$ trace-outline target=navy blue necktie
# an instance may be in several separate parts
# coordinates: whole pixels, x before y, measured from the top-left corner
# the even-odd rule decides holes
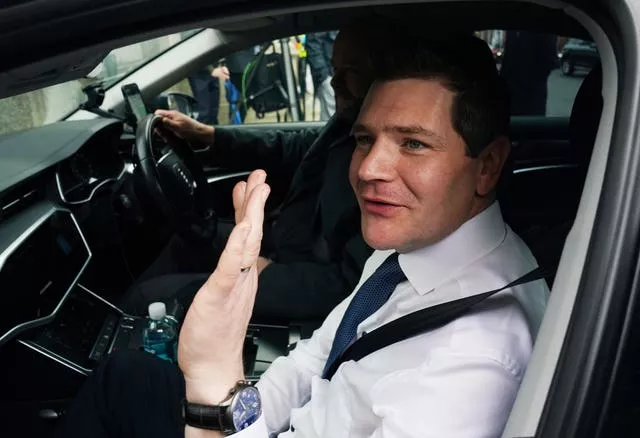
[[[398,261],[398,253],[392,253],[363,284],[355,294],[347,309],[337,330],[328,359],[323,372],[323,378],[332,364],[356,338],[358,325],[375,312],[386,302],[398,284],[407,279],[402,271]]]

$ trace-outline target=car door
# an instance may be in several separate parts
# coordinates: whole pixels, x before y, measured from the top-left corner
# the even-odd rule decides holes
[[[638,320],[638,241],[640,222],[637,174],[640,164],[637,128],[640,118],[637,96],[640,92],[640,76],[638,70],[640,23],[637,19],[640,5],[631,1],[605,2],[598,2],[597,10],[578,4],[574,12],[589,29],[597,44],[603,67],[603,88],[604,108],[599,122],[597,137],[576,221],[567,241],[540,333],[544,340],[538,342],[503,436],[512,437],[638,437],[638,390],[640,386],[637,346]],[[571,301],[571,291],[577,283],[575,302]]]

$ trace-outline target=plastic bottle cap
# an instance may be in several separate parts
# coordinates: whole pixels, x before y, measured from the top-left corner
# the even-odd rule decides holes
[[[165,303],[161,302],[156,302],[149,304],[148,308],[149,316],[152,320],[160,320],[166,316],[166,308]]]

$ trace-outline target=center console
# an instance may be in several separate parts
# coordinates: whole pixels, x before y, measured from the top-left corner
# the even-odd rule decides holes
[[[147,318],[126,314],[94,292],[79,284],[72,291],[52,322],[37,329],[28,331],[18,342],[24,346],[47,357],[51,360],[82,374],[89,374],[104,357],[113,352],[125,349],[142,350],[142,334]],[[288,347],[300,339],[296,327],[272,325],[251,324],[248,330],[244,346],[245,374],[248,380],[256,380],[277,357],[286,354]]]
[[[72,213],[48,203],[41,203],[6,222],[0,231],[0,286],[9,306],[0,322],[0,349],[24,360],[16,360],[12,374],[26,369],[23,363],[39,363],[36,372],[46,375],[63,369],[77,376],[87,375],[111,352],[126,349],[142,350],[142,332],[147,320],[143,317],[128,315],[102,296],[100,290],[92,290],[82,285],[81,276],[91,257],[90,249]],[[300,338],[299,331],[293,327],[273,325],[251,325],[246,336],[244,352],[245,373],[248,379],[256,380],[274,359],[286,353],[289,346]]]

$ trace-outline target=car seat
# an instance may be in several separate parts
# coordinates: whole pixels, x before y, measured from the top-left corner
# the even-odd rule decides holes
[[[569,139],[573,166],[563,167],[548,166],[533,172],[511,175],[507,190],[512,199],[519,198],[517,209],[523,209],[514,213],[513,206],[507,202],[505,206],[505,219],[528,245],[535,256],[539,264],[550,272],[549,283],[551,285],[557,269],[566,238],[574,222],[594,145],[603,105],[602,90],[602,73],[601,66],[597,64],[589,73],[582,82],[573,104],[569,124]],[[509,216],[518,218],[523,222],[513,224],[509,221]]]

